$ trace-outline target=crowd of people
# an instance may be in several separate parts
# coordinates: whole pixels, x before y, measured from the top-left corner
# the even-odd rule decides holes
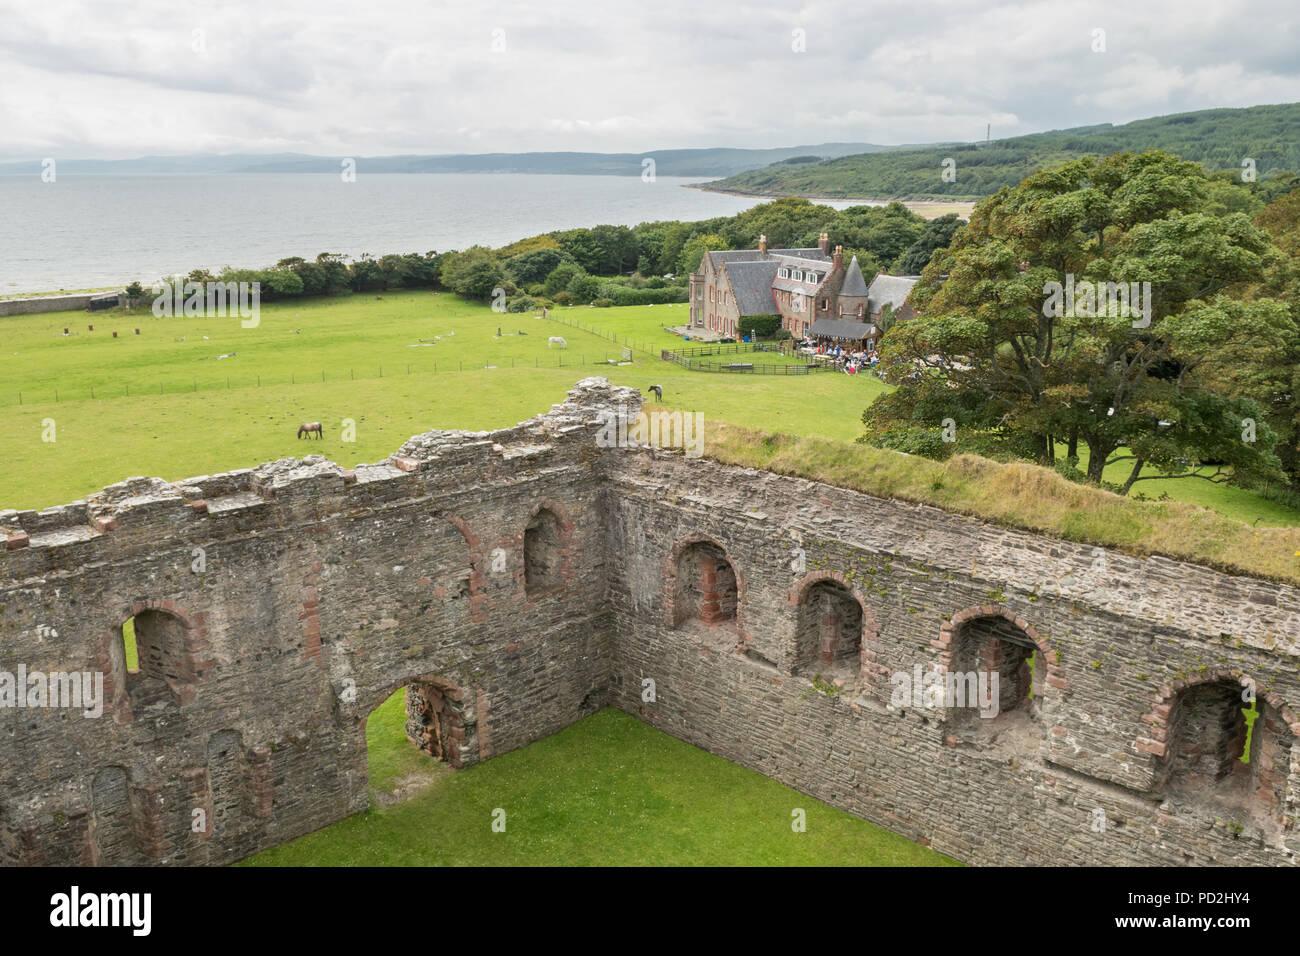
[[[824,362],[847,374],[857,374],[862,370],[873,371],[879,362],[879,355],[870,342],[841,342],[823,337],[804,339],[798,343],[798,348],[806,354],[817,356],[824,356]]]

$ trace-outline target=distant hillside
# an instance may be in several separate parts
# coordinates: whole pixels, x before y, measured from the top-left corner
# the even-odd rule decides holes
[[[701,188],[758,195],[877,199],[976,199],[1016,183],[1035,170],[1085,155],[1108,155],[1119,151],[1159,148],[1205,165],[1209,170],[1240,170],[1243,158],[1254,158],[1260,179],[1281,172],[1300,172],[1300,103],[1233,109],[1217,109],[1151,118],[1117,126],[1109,124],[1027,135],[991,142],[909,148],[842,157],[816,163],[784,162],[729,177]],[[955,182],[941,180],[944,158],[955,160]]]
[[[866,143],[827,143],[768,149],[715,148],[656,150],[639,153],[551,152],[356,157],[358,171],[376,173],[509,173],[641,176],[645,157],[655,159],[655,175],[701,177],[727,176],[786,160],[809,162],[894,148]],[[220,155],[204,154],[172,157],[144,157],[126,160],[95,160],[59,159],[57,168],[60,175],[136,175],[240,173],[339,173],[342,157],[326,157],[301,154],[249,155]],[[0,175],[40,175],[41,160],[0,163]]]

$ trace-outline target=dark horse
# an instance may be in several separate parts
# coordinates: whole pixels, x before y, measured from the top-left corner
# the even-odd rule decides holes
[[[655,384],[657,385],[651,385],[648,390],[654,394],[658,402],[662,403],[662,386]]]
[[[298,438],[301,439],[306,434],[309,438],[313,433],[318,437],[323,438],[323,430],[321,422],[314,422],[312,423],[305,423],[301,424],[298,430]]]

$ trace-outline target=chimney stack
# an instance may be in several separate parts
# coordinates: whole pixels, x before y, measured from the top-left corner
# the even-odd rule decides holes
[[[822,232],[819,237],[818,244],[819,249],[823,255],[830,255],[830,242],[828,233]]]
[[[843,249],[842,245],[836,245],[833,257],[833,270],[843,270]]]
[[[762,255],[767,255],[767,238],[765,234],[761,234],[759,238],[759,250]]]

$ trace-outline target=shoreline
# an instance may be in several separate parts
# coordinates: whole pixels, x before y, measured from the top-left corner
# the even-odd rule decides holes
[[[773,200],[784,198],[801,198],[817,203],[828,203],[833,202],[886,204],[898,201],[908,208],[914,210],[918,207],[956,207],[946,210],[950,212],[966,213],[961,217],[966,219],[979,199],[933,199],[907,200],[894,197],[837,197],[817,196],[794,193],[782,193],[778,194],[751,192],[732,189],[711,188],[707,182],[683,184],[684,188],[690,188],[747,198],[759,198]],[[937,211],[934,215],[919,213],[927,218],[937,218],[946,213]]]

